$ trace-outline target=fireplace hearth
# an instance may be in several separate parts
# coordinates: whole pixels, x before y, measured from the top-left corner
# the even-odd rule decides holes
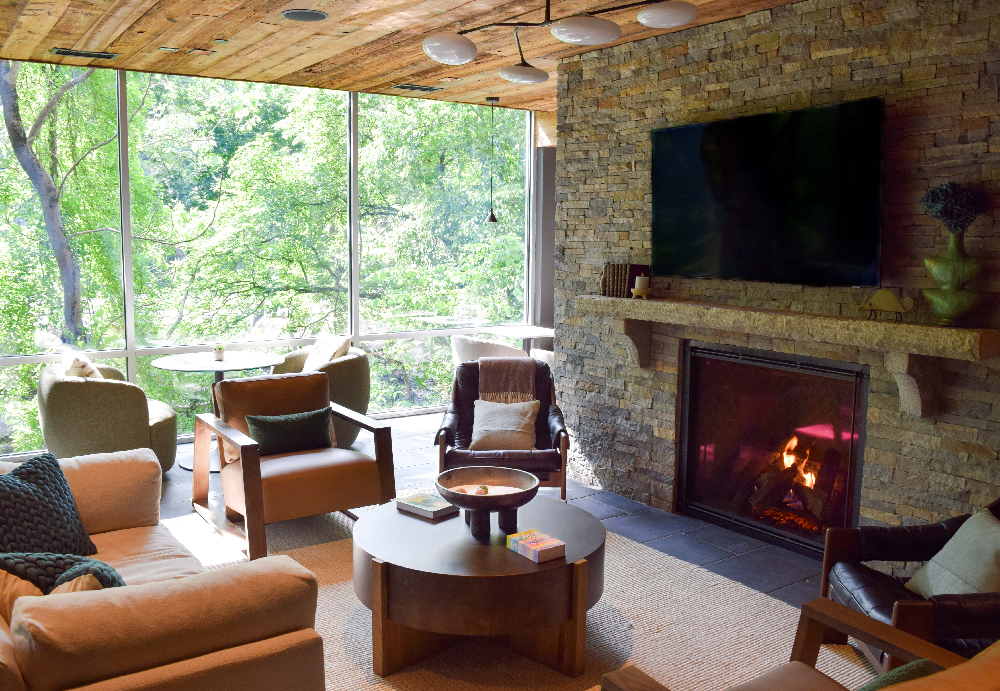
[[[868,366],[752,349],[687,341],[683,345],[679,467],[677,510],[804,553],[822,553],[826,528],[855,526],[869,377]]]

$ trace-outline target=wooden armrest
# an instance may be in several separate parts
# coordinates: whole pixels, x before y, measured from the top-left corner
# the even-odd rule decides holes
[[[802,662],[811,666],[815,665],[821,643],[827,630],[833,629],[882,650],[904,662],[908,662],[920,659],[929,659],[940,668],[945,669],[967,661],[963,657],[918,637],[885,624],[825,598],[817,598],[803,605],[790,660]]]
[[[384,429],[389,429],[389,425],[381,422],[362,414],[356,412],[344,406],[338,404],[331,401],[330,406],[332,413],[336,416],[366,430],[373,432]]]
[[[243,447],[256,446],[257,442],[239,430],[230,425],[222,419],[212,414],[205,413],[195,415],[196,419],[204,424],[224,440],[242,451]]]
[[[636,667],[631,665],[604,675],[601,680],[601,691],[669,691],[668,689],[654,680]]]

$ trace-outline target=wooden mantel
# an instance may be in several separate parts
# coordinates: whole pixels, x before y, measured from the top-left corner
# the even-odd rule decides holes
[[[614,317],[624,320],[623,330],[634,346],[637,363],[642,367],[650,366],[650,336],[652,323],[671,324],[775,338],[857,347],[886,353],[886,365],[899,385],[901,410],[918,417],[932,416],[934,396],[940,371],[936,358],[947,358],[976,362],[1000,355],[1000,330],[956,328],[738,306],[683,300],[652,299],[642,300],[585,295],[576,297],[577,313]]]

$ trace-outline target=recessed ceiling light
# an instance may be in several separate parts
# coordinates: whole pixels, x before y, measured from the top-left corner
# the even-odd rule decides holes
[[[214,43],[222,45],[223,44],[227,44],[229,40],[219,38],[215,39],[214,38]]]
[[[309,22],[321,21],[326,19],[330,16],[326,13],[318,10],[308,9],[290,9],[282,11],[282,16],[287,19],[292,21]]]
[[[440,82],[451,82],[458,81],[458,78],[452,77],[442,77],[437,80]]]
[[[196,55],[200,56],[211,55],[216,51],[201,49],[192,49],[188,51],[188,55]]]
[[[160,52],[161,51],[168,52],[178,52],[178,48],[163,46],[159,47]]]

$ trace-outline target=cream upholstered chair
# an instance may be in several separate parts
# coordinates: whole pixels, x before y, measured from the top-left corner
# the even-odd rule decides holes
[[[456,367],[465,361],[476,360],[482,357],[526,357],[525,351],[505,344],[473,338],[465,336],[456,335],[451,337],[451,341],[453,357],[453,362]]]
[[[367,414],[370,401],[370,367],[367,353],[363,349],[351,347],[346,355],[331,360],[314,370],[327,374],[329,385],[329,401],[363,415]],[[285,361],[272,369],[272,374],[301,373],[305,362],[312,350],[310,346],[287,354]],[[334,427],[338,448],[349,448],[356,440],[360,432],[360,428],[344,419],[335,416]]]
[[[7,691],[51,691],[55,689],[86,689],[90,691],[216,691],[220,689],[322,691],[325,687],[322,637],[314,630],[318,588],[315,576],[288,556],[278,556],[207,571],[159,520],[162,469],[149,448],[59,460],[83,523],[99,551],[92,558],[111,564],[127,585],[96,591],[18,598],[9,623],[0,618],[0,689]],[[0,462],[0,472],[10,472],[17,464]]]
[[[395,495],[395,486],[390,427],[330,401],[328,378],[322,371],[223,380],[215,385],[214,393],[220,415],[198,414],[195,421],[193,500],[196,510],[218,527],[231,528],[208,504],[209,458],[211,433],[215,432],[221,443],[221,476],[226,519],[235,521],[242,515],[249,558],[256,559],[267,555],[265,524],[389,502]],[[347,449],[332,447],[260,456],[257,442],[250,438],[246,415],[278,416],[318,410],[330,406],[334,418],[341,418],[375,433],[375,458]]]
[[[63,366],[55,364],[43,367],[38,384],[37,402],[42,433],[47,449],[58,457],[63,457],[146,448],[153,449],[164,473],[174,465],[177,445],[177,413],[167,404],[147,397],[140,387],[127,381],[125,375],[113,366],[95,364],[104,379],[95,379],[65,375]]]

